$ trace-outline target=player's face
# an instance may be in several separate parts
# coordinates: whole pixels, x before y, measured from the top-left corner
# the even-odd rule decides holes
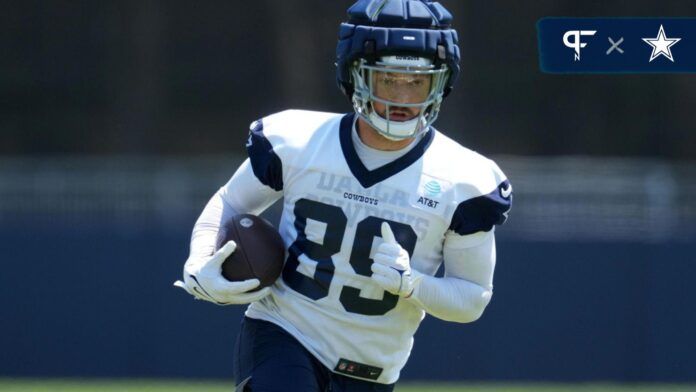
[[[375,71],[373,74],[373,93],[379,98],[393,102],[409,104],[424,102],[428,97],[430,92],[432,76],[427,74],[408,74],[393,72],[387,72]],[[407,121],[412,119],[420,114],[420,108],[394,105],[390,105],[389,120],[398,121]],[[373,103],[375,111],[381,116],[386,118],[386,104],[375,101]]]

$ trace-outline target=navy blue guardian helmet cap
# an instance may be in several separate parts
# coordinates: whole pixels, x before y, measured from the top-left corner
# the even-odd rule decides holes
[[[393,140],[401,140],[417,136],[427,130],[437,118],[442,101],[451,91],[460,71],[460,56],[457,33],[451,26],[452,16],[440,3],[423,0],[359,0],[348,9],[348,21],[341,24],[337,49],[337,81],[340,88],[352,102],[355,112],[382,135]],[[404,78],[428,76],[430,80],[430,91],[422,102],[401,102],[376,95],[374,83],[376,73]],[[414,107],[419,109],[419,115],[407,121],[390,120],[390,111],[397,107]],[[386,115],[379,115],[375,109],[375,102],[386,106]]]

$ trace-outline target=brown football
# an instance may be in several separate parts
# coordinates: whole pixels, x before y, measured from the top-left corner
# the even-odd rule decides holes
[[[260,280],[260,286],[255,290],[272,285],[280,275],[284,264],[285,254],[285,248],[282,238],[274,226],[263,218],[249,214],[238,214],[220,228],[216,245],[218,249],[232,239],[237,245],[236,250],[222,263],[222,276],[231,281],[240,281],[255,278]]]

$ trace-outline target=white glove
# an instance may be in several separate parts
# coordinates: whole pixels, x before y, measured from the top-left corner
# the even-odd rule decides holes
[[[378,247],[373,259],[374,261],[371,267],[372,273],[372,279],[384,289],[392,294],[408,298],[413,292],[424,276],[419,272],[410,268],[410,258],[407,252],[398,244],[392,231],[388,223],[384,221],[381,226],[381,232],[383,241]]]
[[[220,305],[245,304],[260,300],[270,293],[270,287],[266,287],[258,291],[249,292],[260,285],[260,281],[256,279],[234,282],[229,281],[222,276],[222,264],[227,257],[234,252],[237,244],[233,241],[229,241],[214,254],[208,257],[189,258],[184,267],[184,281],[175,281],[174,286],[182,288],[197,299],[204,300]]]

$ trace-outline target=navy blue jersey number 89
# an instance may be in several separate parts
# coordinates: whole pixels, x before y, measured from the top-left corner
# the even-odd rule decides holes
[[[334,274],[335,266],[331,257],[340,251],[347,224],[347,217],[341,208],[323,203],[306,199],[300,199],[295,204],[294,210],[297,239],[291,244],[282,275],[286,284],[294,290],[314,300],[318,300],[327,296]],[[399,243],[411,256],[415,248],[417,236],[410,225],[370,216],[358,222],[349,262],[355,273],[367,277],[372,276],[371,268],[372,260],[369,255],[373,238],[381,235],[381,222],[388,222]],[[383,315],[395,307],[398,301],[398,296],[385,292],[382,299],[371,299],[360,297],[360,288],[345,285],[340,292],[340,301],[347,312],[368,315]],[[307,218],[327,224],[322,244],[308,240],[305,231]],[[314,275],[311,278],[297,271],[299,264],[298,256],[304,254],[317,263]]]

